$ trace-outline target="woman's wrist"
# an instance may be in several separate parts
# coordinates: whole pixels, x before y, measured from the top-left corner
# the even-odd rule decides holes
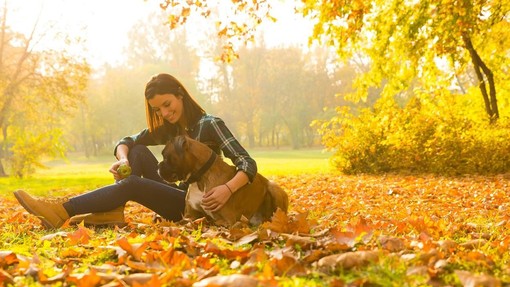
[[[230,186],[226,183],[224,185],[227,187],[231,194],[232,196],[234,192]]]

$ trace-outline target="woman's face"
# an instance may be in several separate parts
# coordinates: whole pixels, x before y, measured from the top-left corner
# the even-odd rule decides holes
[[[162,118],[170,123],[175,124],[179,122],[183,113],[183,100],[182,96],[176,96],[173,94],[156,94],[155,96],[148,100],[148,102],[152,109],[157,115],[162,117]]]

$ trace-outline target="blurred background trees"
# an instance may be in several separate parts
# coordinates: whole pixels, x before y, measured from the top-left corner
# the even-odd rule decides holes
[[[510,130],[509,105],[509,4],[504,1],[319,1],[287,2],[295,12],[316,24],[308,47],[293,45],[269,45],[258,28],[266,22],[275,22],[269,1],[233,1],[227,10],[237,17],[232,21],[219,21],[218,1],[167,1],[159,13],[149,15],[132,27],[125,52],[127,61],[116,65],[106,65],[92,73],[81,57],[69,57],[69,50],[32,49],[33,38],[17,34],[4,24],[0,68],[1,76],[0,119],[3,167],[8,166],[11,174],[21,176],[31,173],[41,159],[31,159],[30,154],[81,153],[88,157],[111,153],[113,145],[123,136],[136,133],[146,126],[143,93],[145,82],[155,73],[166,72],[178,77],[209,113],[222,117],[241,142],[249,148],[293,148],[326,147],[334,152],[333,161],[340,171],[347,173],[403,171],[431,172],[447,174],[507,172],[510,168],[508,155]],[[196,29],[192,21],[199,21],[201,29]]]
[[[63,154],[67,149],[67,142],[63,134],[63,128],[77,106],[84,104],[84,89],[86,88],[89,75],[89,67],[84,59],[71,54],[64,50],[59,51],[51,49],[39,50],[38,43],[42,37],[60,37],[49,32],[37,33],[38,25],[34,24],[31,34],[27,36],[12,30],[6,25],[6,18],[10,16],[8,8],[5,4],[1,11],[0,28],[0,91],[0,128],[2,132],[0,140],[0,176],[6,176],[5,164],[9,165],[12,174],[20,177],[32,173],[36,167],[40,167],[43,156]],[[74,39],[62,38],[61,41],[71,45]]]

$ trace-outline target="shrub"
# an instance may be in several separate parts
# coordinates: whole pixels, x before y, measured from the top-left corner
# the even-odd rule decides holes
[[[510,125],[507,119],[501,119],[495,124],[489,123],[482,109],[473,109],[473,98],[467,95],[460,96],[447,93],[439,94],[415,94],[404,106],[399,106],[393,98],[381,98],[373,107],[356,110],[346,107],[338,107],[336,116],[327,121],[313,123],[319,128],[324,146],[335,152],[332,158],[333,164],[341,171],[348,174],[359,173],[374,173],[398,171],[408,171],[444,174],[501,173],[509,171]]]

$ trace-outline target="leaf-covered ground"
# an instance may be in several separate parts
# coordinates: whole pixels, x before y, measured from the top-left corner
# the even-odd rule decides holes
[[[429,176],[403,176],[399,175],[369,176],[306,175],[302,176],[284,176],[272,178],[290,193],[291,209],[288,215],[276,212],[272,221],[255,228],[241,222],[229,229],[211,226],[203,220],[193,221],[152,223],[153,212],[130,202],[126,208],[129,225],[122,228],[88,228],[84,226],[68,226],[58,230],[44,230],[34,216],[28,214],[10,197],[2,198],[1,220],[0,285],[123,286],[510,286],[509,179],[505,176],[448,178]]]

